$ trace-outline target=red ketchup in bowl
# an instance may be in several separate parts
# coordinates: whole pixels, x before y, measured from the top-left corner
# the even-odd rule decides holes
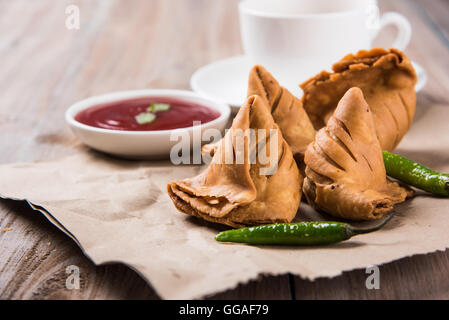
[[[220,112],[211,108],[189,101],[164,97],[147,97],[127,100],[117,101],[91,107],[81,111],[75,116],[75,120],[83,124],[93,127],[112,130],[129,131],[147,131],[170,130],[189,127],[193,126],[193,121],[199,121],[203,124],[214,120],[220,117]]]

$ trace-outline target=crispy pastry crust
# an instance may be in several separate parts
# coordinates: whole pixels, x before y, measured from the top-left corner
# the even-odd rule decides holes
[[[308,116],[303,107],[301,100],[296,97],[286,89],[280,85],[276,79],[263,66],[255,65],[250,72],[248,83],[248,97],[256,95],[263,99],[276,124],[279,126],[284,138],[290,147],[299,165],[303,162],[304,154],[307,147],[314,139],[316,132]],[[213,156],[218,143],[203,146],[202,153]]]
[[[248,96],[255,95],[261,96],[269,107],[274,120],[281,130],[284,137],[292,150],[293,154],[303,159],[306,148],[314,139],[316,132],[308,116],[303,107],[302,102],[286,89],[280,85],[274,77],[262,66],[256,64],[251,71],[249,76],[248,91]]]
[[[314,126],[318,130],[326,125],[341,98],[352,86],[361,88],[373,114],[377,135],[383,149],[391,151],[398,145],[411,126],[415,114],[416,104],[416,97],[415,86],[417,82],[416,73],[408,57],[400,51],[395,49],[388,50],[378,48],[368,51],[361,51],[354,55],[350,54],[333,66],[333,73],[324,71],[302,84],[301,86],[304,91],[302,102]]]
[[[378,219],[393,209],[394,205],[405,201],[408,192],[397,184],[387,180],[385,167],[383,161],[382,150],[376,135],[372,113],[359,88],[352,88],[344,96],[340,102],[334,114],[329,120],[326,127],[322,128],[317,134],[315,140],[308,148],[305,155],[306,175],[303,190],[310,204],[336,217],[354,220],[371,220]]]
[[[177,209],[184,213],[210,221],[236,227],[273,223],[282,223],[291,222],[297,212],[301,197],[301,187],[303,180],[295,163],[291,150],[274,121],[264,100],[257,96],[252,96],[240,110],[233,122],[231,129],[220,142],[215,152],[212,162],[206,171],[196,177],[167,184],[168,193]],[[257,156],[256,162],[250,160],[256,149],[258,153],[264,152],[269,158],[276,157],[277,169],[267,175],[262,175],[260,169],[267,168],[270,164],[262,164]],[[238,131],[250,129],[264,129],[268,138],[266,144],[259,142],[258,137],[245,136],[243,144],[238,142]],[[229,155],[226,150],[234,149],[234,155],[244,156],[239,159],[245,159],[242,164],[227,164],[225,160]],[[277,139],[278,152],[273,152],[270,148],[271,139]],[[274,130],[278,134],[270,137],[270,130]]]

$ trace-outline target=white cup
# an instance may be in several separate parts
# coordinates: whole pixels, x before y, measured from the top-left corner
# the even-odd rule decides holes
[[[401,50],[405,50],[411,39],[412,29],[408,20],[401,14],[394,12],[389,12],[380,16],[377,0],[242,0],[239,4],[241,35],[245,53],[252,64],[260,64],[264,66],[278,78],[280,82],[288,88],[306,80],[322,70],[331,68],[332,64],[339,60],[349,53],[355,53],[360,50],[372,48],[373,41],[381,30],[388,25],[395,25],[398,30],[398,35],[392,46]]]

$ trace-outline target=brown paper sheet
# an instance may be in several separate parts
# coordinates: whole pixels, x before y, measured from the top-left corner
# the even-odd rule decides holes
[[[334,277],[346,271],[387,263],[404,257],[444,250],[449,247],[449,199],[439,199],[419,192],[417,197],[398,208],[398,214],[386,228],[375,233],[357,237],[350,241],[333,246],[310,248],[285,248],[222,244],[215,242],[214,237],[223,227],[200,221],[176,211],[166,192],[166,185],[169,181],[194,176],[204,168],[192,166],[175,167],[168,163],[134,162],[114,159],[94,152],[80,152],[79,154],[55,161],[6,165],[0,166],[0,196],[4,198],[26,199],[52,222],[73,238],[96,264],[111,262],[122,262],[132,267],[148,280],[163,299],[183,299],[198,298],[232,288],[261,274],[279,274],[292,273],[311,280],[321,277]],[[397,152],[438,170],[449,172],[449,109],[442,107],[420,108],[414,126],[401,145]],[[307,220],[317,218],[317,214],[306,205],[301,205],[297,220]]]

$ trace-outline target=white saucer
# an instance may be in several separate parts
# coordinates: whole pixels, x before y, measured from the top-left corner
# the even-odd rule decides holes
[[[228,104],[232,107],[232,112],[237,112],[241,105],[244,101],[246,96],[248,77],[252,64],[246,56],[238,56],[212,63],[201,68],[196,71],[191,78],[190,83],[192,89],[196,92],[210,99]],[[298,75],[298,81],[295,83],[280,83],[298,97],[302,96],[302,91],[298,85],[310,78],[310,75]],[[418,64],[413,62],[415,68],[418,75],[419,82],[416,86],[416,91],[422,90],[427,82],[427,74],[423,67]]]

